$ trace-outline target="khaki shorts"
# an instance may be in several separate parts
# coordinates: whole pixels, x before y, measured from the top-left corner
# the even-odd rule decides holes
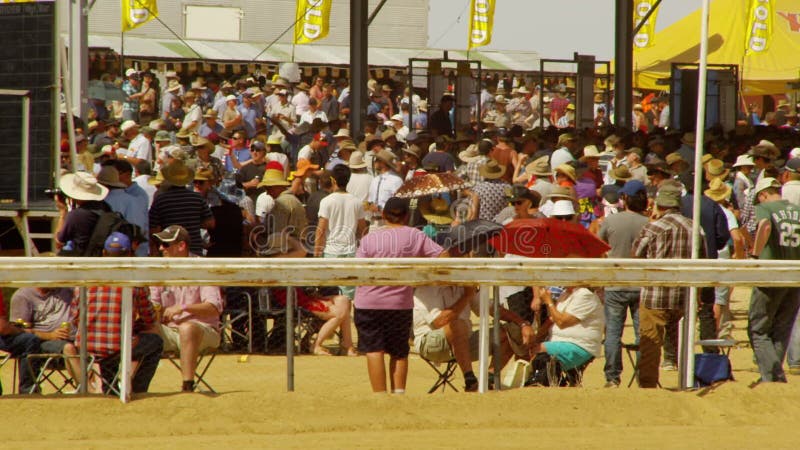
[[[201,353],[206,350],[210,349],[214,349],[218,347],[220,343],[220,333],[208,324],[196,321],[190,321],[195,325],[199,326],[203,333],[201,341],[198,349]],[[180,336],[177,328],[169,327],[162,324],[160,327],[160,333],[162,337],[164,346],[163,352],[180,352]]]
[[[419,352],[420,356],[432,362],[447,362],[455,357],[447,340],[443,329],[439,328],[431,331],[424,335],[419,344]],[[471,357],[473,361],[479,360],[479,351],[480,337],[478,331],[474,331],[470,334],[469,341],[469,345]]]

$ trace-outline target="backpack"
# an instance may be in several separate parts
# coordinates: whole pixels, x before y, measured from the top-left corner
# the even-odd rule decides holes
[[[144,240],[142,231],[140,227],[125,220],[121,214],[117,212],[101,210],[91,210],[97,217],[94,227],[85,248],[78,248],[67,251],[60,252],[58,256],[102,256],[105,242],[109,235],[114,232],[119,232],[124,234],[129,237],[132,243],[137,242],[141,242]]]
[[[702,353],[700,354],[695,354],[695,388],[711,386],[718,382],[724,381],[733,380],[732,367],[729,359],[727,355],[708,353]]]

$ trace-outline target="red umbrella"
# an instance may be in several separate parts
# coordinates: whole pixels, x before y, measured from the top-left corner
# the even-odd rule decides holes
[[[542,219],[516,219],[507,224],[501,233],[489,240],[492,246],[500,252],[536,258],[589,257],[600,257],[610,250],[610,246],[580,225],[575,223],[552,218]]]

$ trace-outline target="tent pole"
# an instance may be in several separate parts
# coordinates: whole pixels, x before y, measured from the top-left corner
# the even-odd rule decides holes
[[[702,160],[705,126],[707,75],[708,41],[709,0],[703,0],[702,7],[700,38],[700,51],[698,77],[698,90],[697,105],[694,176],[692,236],[692,246],[691,259],[699,259],[700,242],[700,212],[702,189]],[[683,364],[682,389],[691,389],[694,384],[694,348],[695,326],[697,311],[697,304],[698,288],[693,286],[690,290],[690,295],[684,323],[685,330],[682,343],[684,359]]]

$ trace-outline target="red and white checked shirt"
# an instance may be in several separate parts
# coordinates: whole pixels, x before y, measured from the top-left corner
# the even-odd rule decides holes
[[[89,353],[99,357],[106,357],[120,351],[121,347],[121,325],[122,287],[89,287],[87,291],[87,316],[88,320],[87,335],[87,348]],[[135,321],[133,330],[134,335],[146,325],[151,325],[157,320],[152,305],[148,298],[148,291],[144,288],[133,288],[132,301]],[[76,347],[80,345],[82,337],[78,334],[75,341]]]

